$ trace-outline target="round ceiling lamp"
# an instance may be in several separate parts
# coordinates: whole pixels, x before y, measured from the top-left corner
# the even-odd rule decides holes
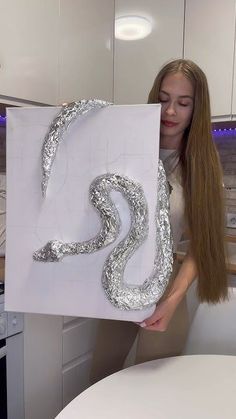
[[[146,37],[151,33],[152,29],[152,25],[150,21],[144,17],[134,16],[124,16],[115,19],[115,38],[122,40],[125,40],[130,41],[142,39]]]

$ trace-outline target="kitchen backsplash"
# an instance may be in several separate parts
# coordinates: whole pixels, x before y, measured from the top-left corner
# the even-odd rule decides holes
[[[214,131],[214,138],[217,148],[219,152],[221,163],[223,168],[226,203],[226,212],[228,231],[231,234],[236,235],[236,130],[232,127]]]

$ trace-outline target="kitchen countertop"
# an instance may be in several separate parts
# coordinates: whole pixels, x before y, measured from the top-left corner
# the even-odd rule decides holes
[[[236,230],[235,228],[233,229],[228,228],[226,231],[226,235],[225,240],[231,242],[236,242]]]
[[[227,264],[227,270],[229,274],[236,274],[236,236],[231,236],[227,235],[225,239],[226,243],[228,257]],[[189,242],[188,240],[184,240],[179,243],[177,250],[177,261],[182,262],[186,254],[186,251],[188,247]]]

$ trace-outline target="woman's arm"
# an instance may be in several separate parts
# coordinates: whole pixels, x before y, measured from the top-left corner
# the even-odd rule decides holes
[[[195,262],[192,254],[190,248],[185,257],[177,275],[165,299],[158,304],[153,314],[148,318],[143,321],[140,326],[148,330],[157,331],[165,331],[178,305],[182,299],[185,295],[189,287],[197,276],[197,270]]]

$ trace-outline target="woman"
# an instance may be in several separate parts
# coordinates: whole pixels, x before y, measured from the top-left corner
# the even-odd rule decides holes
[[[160,134],[160,156],[163,160],[171,190],[170,198],[171,222],[174,239],[174,252],[186,225],[191,243],[180,269],[175,262],[169,287],[161,301],[157,305],[153,314],[140,324],[136,359],[136,363],[160,357],[179,354],[183,347],[188,326],[185,296],[188,289],[196,277],[198,277],[197,287],[200,301],[205,301],[209,303],[217,303],[227,298],[227,278],[225,260],[224,235],[225,231],[222,178],[221,168],[216,148],[212,139],[211,128],[209,95],[206,77],[200,68],[193,61],[179,59],[171,62],[163,67],[157,76],[148,98],[148,103],[162,103]],[[125,358],[138,332],[137,325],[127,322],[108,321],[104,320],[99,328],[97,345],[92,370],[92,382],[120,369]],[[166,332],[161,334],[155,332]]]

